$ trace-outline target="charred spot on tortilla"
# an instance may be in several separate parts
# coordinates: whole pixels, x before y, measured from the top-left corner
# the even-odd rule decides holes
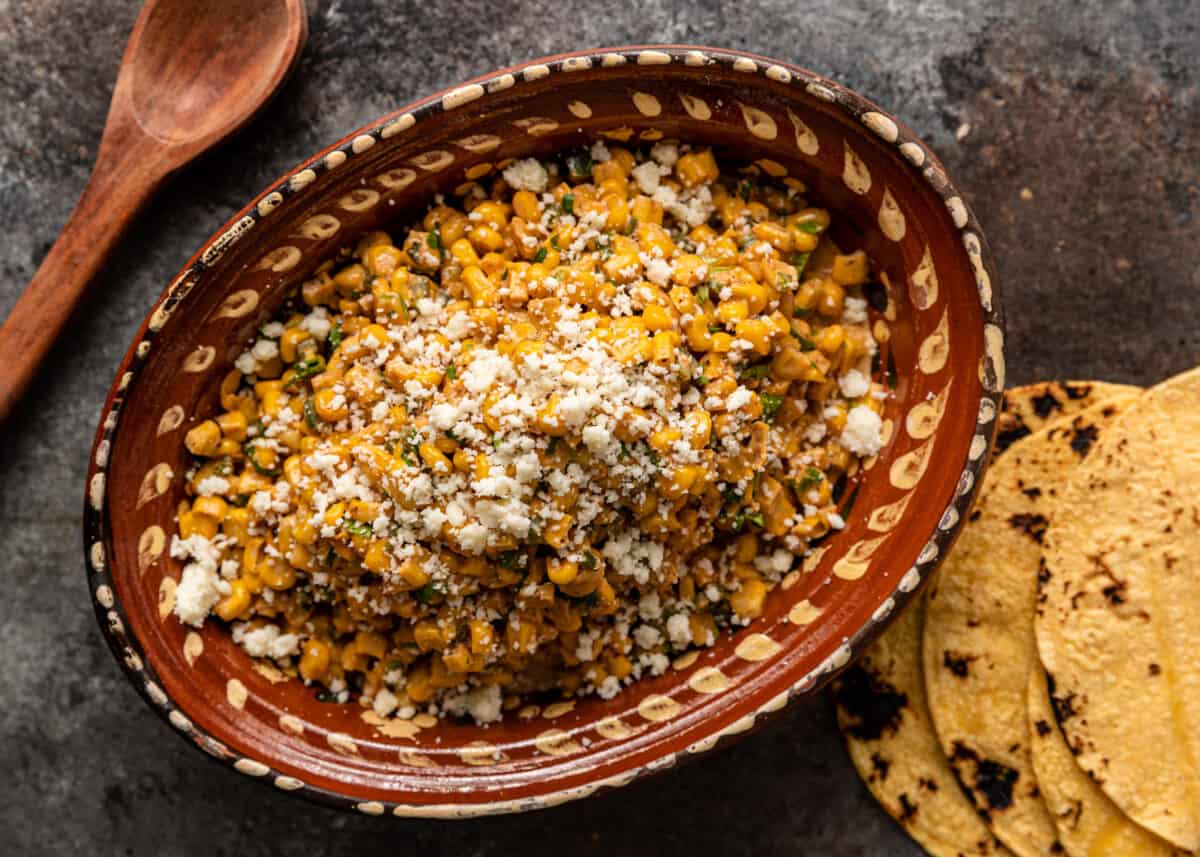
[[[1089,395],[1093,388],[1093,384],[1073,384],[1067,383],[1062,385],[1064,391],[1068,398],[1074,400],[1080,399]]]
[[[853,667],[844,673],[833,689],[835,700],[855,722],[846,731],[855,738],[866,741],[878,740],[886,733],[894,732],[898,728],[902,715],[908,704],[907,695],[896,691],[894,687],[876,678],[860,667]]]
[[[953,746],[952,760],[972,763],[974,767],[972,790],[986,802],[987,808],[980,811],[986,819],[990,819],[989,812],[997,810],[1004,810],[1012,806],[1014,789],[1020,774],[1012,768],[992,759],[982,758],[972,749],[960,742],[955,742]]]
[[[981,514],[981,510],[977,509],[972,510],[968,516],[968,521],[972,522],[978,519]]]
[[[1155,663],[1150,663],[1148,666],[1148,674],[1152,677],[1156,677],[1160,675],[1162,670],[1159,664]]]
[[[1023,488],[1022,492],[1031,499],[1038,499],[1042,493],[1041,489],[1036,487],[1030,488]]]
[[[1056,411],[1062,409],[1062,403],[1049,391],[1044,394],[1034,397],[1031,401],[1034,411],[1038,417],[1044,419]]]
[[[873,782],[877,774],[878,781],[886,781],[891,763],[878,753],[873,753],[871,757],[872,771],[871,777]]]
[[[1020,513],[1012,515],[1009,519],[1010,525],[1023,532],[1037,543],[1041,545],[1049,523],[1045,517],[1039,513]]]
[[[932,779],[924,777],[918,777],[918,785],[928,791],[936,793],[940,790],[940,787],[936,781]]]
[[[910,822],[917,815],[918,807],[911,802],[906,793],[899,794],[899,801],[901,808],[901,812],[898,819],[902,824]]]
[[[1020,418],[1014,418],[1013,425],[1002,427],[996,436],[994,446],[995,454],[999,454],[1005,451],[1015,442],[1031,434],[1030,429],[1018,420]]]
[[[1051,725],[1041,718],[1035,722],[1035,729],[1040,737],[1044,737],[1050,734],[1052,730]]]
[[[1103,588],[1102,593],[1111,605],[1118,606],[1125,603],[1126,599],[1126,585],[1125,581],[1118,580],[1112,584]]]
[[[1076,707],[1076,698],[1074,693],[1061,697],[1054,694],[1052,688],[1051,693],[1051,700],[1055,713],[1056,717],[1060,723],[1064,722],[1078,715],[1078,711]]]
[[[1071,448],[1081,459],[1086,457],[1099,436],[1098,428],[1095,424],[1073,425],[1073,436],[1070,442]]]
[[[971,663],[978,659],[978,655],[965,655],[949,651],[943,652],[943,666],[956,676],[960,678],[966,678],[969,673],[969,668]]]

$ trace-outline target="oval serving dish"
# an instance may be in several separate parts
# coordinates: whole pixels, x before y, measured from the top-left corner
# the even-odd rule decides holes
[[[985,464],[1004,375],[1002,326],[987,250],[975,219],[934,155],[905,127],[869,101],[809,71],[756,56],[718,49],[654,46],[580,52],[512,67],[419,101],[366,127],[295,168],[234,217],[196,253],[151,309],[121,365],[103,411],[88,474],[84,538],[90,590],[105,635],[131,681],[155,711],[198,748],[242,773],[299,794],[372,815],[460,817],[540,808],[617,786],[722,744],[759,724],[797,695],[812,693],[853,658],[933,570],[954,539]],[[181,625],[170,611],[182,565],[168,551],[188,462],[182,439],[188,428],[215,409],[218,383],[255,329],[311,270],[361,234],[416,214],[434,196],[513,159],[577,146],[596,138],[630,143],[670,139],[719,146],[727,159],[756,164],[766,175],[798,177],[844,222],[834,238],[844,247],[865,249],[887,278],[870,311],[883,356],[879,369],[895,387],[885,409],[885,448],[862,474],[846,529],[831,537],[769,597],[765,614],[708,650],[684,655],[661,677],[642,679],[609,701],[593,697],[533,710],[486,728],[427,718],[383,722],[361,706],[322,704],[310,688],[254,661],[212,622],[199,632]]]

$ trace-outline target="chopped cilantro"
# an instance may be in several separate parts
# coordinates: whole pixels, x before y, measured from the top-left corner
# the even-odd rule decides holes
[[[331,327],[328,336],[328,340],[331,350],[336,350],[340,345],[343,337],[342,328],[342,322],[339,317]]]
[[[797,485],[797,493],[801,495],[805,494],[824,480],[824,473],[815,467],[810,466],[806,468],[804,475]]]
[[[403,669],[404,665],[403,661],[396,659],[386,661],[385,667],[387,671],[399,670]]]
[[[562,199],[562,207],[565,212],[569,214],[573,214],[574,208],[575,197],[573,193],[566,193]]]
[[[542,247],[538,249],[538,250],[534,258],[534,263],[541,263],[545,261],[547,257],[548,252],[546,247]]]
[[[303,408],[303,412],[306,424],[312,429],[317,429],[319,423],[319,419],[316,412],[313,398],[309,397],[304,401]]]
[[[444,258],[444,250],[440,228],[440,223],[435,223],[433,227],[427,234],[426,242],[429,247],[437,252],[440,260]]]
[[[596,569],[598,562],[594,554],[589,551],[585,551],[579,563],[580,567],[586,570]]]
[[[503,436],[499,434],[494,434],[492,438],[492,444],[494,449],[498,449],[503,441]]]
[[[558,437],[551,437],[547,445],[546,449],[546,453],[550,455],[554,454],[557,449],[558,445],[559,439]]]
[[[740,181],[737,187],[737,193],[743,201],[749,201],[754,191],[754,181],[748,178]]]
[[[589,154],[585,153],[584,154],[572,155],[567,158],[567,163],[570,174],[572,178],[579,179],[590,177],[593,171],[593,161]]]
[[[765,378],[768,374],[770,363],[769,361],[765,361],[748,366],[740,372],[739,377],[744,380],[756,380]]]
[[[814,220],[809,220],[795,224],[795,228],[800,231],[809,234],[820,234],[824,228],[819,223]]]
[[[790,257],[789,262],[792,266],[796,268],[797,278],[801,276],[809,261],[812,253],[795,253]]]
[[[322,372],[325,368],[325,360],[316,354],[295,363],[292,368],[293,376],[289,385],[294,382],[306,379]]]
[[[342,527],[353,536],[368,537],[374,533],[371,524],[358,521],[349,517],[343,517],[342,522]]]
[[[816,350],[816,345],[814,341],[808,337],[792,329],[791,334],[800,344],[801,351],[806,352]]]
[[[773,422],[784,401],[783,396],[766,393],[760,393],[760,400],[762,404],[763,412],[763,419],[767,422]]]
[[[417,600],[424,604],[430,604],[442,597],[446,594],[445,585],[439,582],[430,581],[414,593]]]
[[[703,370],[700,375],[694,379],[696,386],[704,386],[708,384],[711,380]]]
[[[626,227],[625,234],[628,235],[632,235],[636,230],[638,225],[638,221],[636,217],[630,217]]]
[[[695,296],[696,300],[701,304],[708,303],[710,299],[710,292],[709,285],[706,283],[696,287]]]
[[[253,443],[248,443],[242,448],[247,459],[258,474],[270,477],[278,477],[282,472],[281,468],[269,468],[265,467],[258,462],[256,455],[256,451]]]
[[[455,364],[452,362],[450,362],[447,367],[445,371],[445,376],[451,380],[457,379],[457,370]]]
[[[794,306],[792,316],[798,318],[805,318],[811,315],[812,310],[809,308]]]
[[[765,522],[763,514],[760,512],[746,512],[744,516],[746,521],[747,521],[759,528],[765,527]]]

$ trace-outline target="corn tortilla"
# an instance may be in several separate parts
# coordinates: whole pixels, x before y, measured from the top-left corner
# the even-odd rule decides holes
[[[1032,761],[1044,801],[1055,823],[1059,840],[1069,857],[1103,857],[1108,854],[1126,857],[1185,857],[1185,853],[1176,849],[1127,818],[1079,768],[1056,721],[1048,691],[1046,674],[1040,669],[1034,669],[1029,674],[1028,703]]]
[[[1030,755],[1027,692],[1030,673],[1039,669],[1034,626],[1043,538],[1058,490],[1067,475],[1087,458],[1097,438],[1139,395],[1135,389],[1116,395],[1017,440],[987,472],[979,500],[966,528],[929,591],[922,647],[924,675],[929,706],[943,753],[995,835],[1020,857],[1039,857],[1062,852],[1055,824],[1042,799]]]
[[[1048,533],[1036,633],[1041,659],[1052,680],[1051,697],[1067,742],[1078,763],[1126,815],[1175,845],[1191,852],[1200,848],[1200,661],[1196,657],[1200,626],[1200,368],[1153,387],[1121,416],[1063,488],[1060,508]]]
[[[919,649],[924,617],[923,594],[867,649],[863,657],[833,685],[838,722],[858,773],[877,800],[927,852],[937,857],[972,857],[976,855],[1011,855],[1010,851],[995,840],[956,781],[936,737],[926,703]],[[997,429],[996,455],[1000,455],[1009,444],[1065,415],[1071,414],[1131,388],[1097,382],[1044,382],[1006,391]]]

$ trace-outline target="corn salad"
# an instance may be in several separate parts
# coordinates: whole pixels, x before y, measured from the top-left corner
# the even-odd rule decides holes
[[[490,722],[534,697],[613,696],[626,684],[667,669],[671,658],[758,618],[768,595],[820,537],[843,526],[834,489],[880,449],[884,387],[870,379],[874,342],[862,290],[872,271],[863,252],[841,253],[827,235],[831,213],[809,204],[799,180],[772,181],[755,167],[723,175],[712,150],[662,142],[644,155],[600,143],[554,162],[517,160],[492,177],[460,186],[453,203],[441,199],[407,232],[373,232],[316,271],[238,359],[220,389],[221,413],[190,428],[184,442],[195,459],[171,552],[186,563],[173,608],[181,621],[197,627],[214,614],[246,651],[319,688],[322,698],[371,706],[382,717],[426,712]]]

